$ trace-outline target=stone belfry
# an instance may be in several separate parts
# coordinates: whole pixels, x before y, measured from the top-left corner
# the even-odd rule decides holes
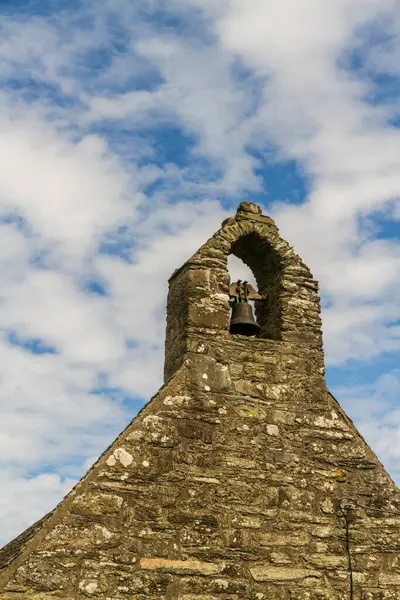
[[[241,203],[236,214],[171,277],[168,301],[165,370],[165,384],[56,509],[0,551],[0,600],[54,600],[95,598],[106,600],[400,600],[400,493],[383,467],[325,386],[318,287],[307,267],[280,236],[275,223],[254,204]],[[252,269],[259,289],[248,296],[256,299],[259,334],[255,337],[230,333],[230,298],[240,286],[230,285],[226,262],[230,252],[243,260]]]

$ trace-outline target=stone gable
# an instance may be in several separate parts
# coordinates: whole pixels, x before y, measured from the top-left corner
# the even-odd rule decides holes
[[[235,217],[225,221],[221,229],[171,277],[168,301],[165,373],[166,383],[59,506],[0,552],[0,600],[100,599],[113,600],[349,600],[400,600],[400,492],[326,387],[317,285],[307,267],[280,236],[274,222],[252,204],[242,202]],[[226,265],[229,253],[237,255],[253,269],[260,293],[268,297],[257,305],[257,319],[262,331],[257,338],[229,334],[229,278]]]

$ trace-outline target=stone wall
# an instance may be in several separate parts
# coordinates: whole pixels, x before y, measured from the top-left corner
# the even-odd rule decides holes
[[[317,286],[308,269],[279,236],[273,221],[261,215],[258,208],[243,202],[238,213],[171,278],[166,339],[166,384],[110,447],[68,497],[43,522],[5,548],[0,558],[0,600],[100,599],[117,600],[351,600],[349,554],[352,564],[353,600],[400,600],[400,492],[325,386]],[[229,335],[227,255],[234,250],[254,271],[260,291],[269,293],[269,316],[265,306],[259,307],[260,339]]]

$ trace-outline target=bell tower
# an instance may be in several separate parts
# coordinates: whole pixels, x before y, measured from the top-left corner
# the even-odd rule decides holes
[[[168,299],[165,366],[165,383],[63,501],[55,509],[0,551],[0,600],[55,600],[96,598],[100,600],[400,600],[400,492],[356,428],[327,389],[325,382],[318,287],[308,268],[280,236],[276,224],[255,205],[243,201],[234,216],[179,269],[171,276]],[[230,282],[226,262],[231,253],[243,260],[255,274],[257,290],[243,282]],[[254,317],[247,301],[255,300]]]
[[[239,297],[236,284],[230,282],[227,267],[228,256],[232,253],[250,267],[257,281],[258,291],[251,291],[249,298],[256,300],[256,317],[260,330],[257,334],[257,344],[254,339],[248,340],[248,348],[271,349],[277,354],[289,345],[304,350],[319,374],[323,376],[323,356],[318,285],[307,268],[286,241],[282,240],[274,221],[269,217],[262,215],[260,207],[248,202],[241,202],[235,216],[224,221],[222,228],[179,269],[174,272],[171,278],[168,298],[165,367],[166,381],[182,363],[186,352],[191,352],[197,343],[220,349],[229,347],[239,341],[230,331],[230,299]],[[242,339],[240,343],[245,344],[247,340]]]

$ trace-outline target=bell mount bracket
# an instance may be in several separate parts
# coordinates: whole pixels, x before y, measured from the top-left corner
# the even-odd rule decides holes
[[[247,302],[250,300],[261,301],[266,299],[266,295],[262,295],[257,292],[247,281],[243,281],[239,279],[237,282],[230,283],[229,290],[230,303],[233,304],[236,302]]]

